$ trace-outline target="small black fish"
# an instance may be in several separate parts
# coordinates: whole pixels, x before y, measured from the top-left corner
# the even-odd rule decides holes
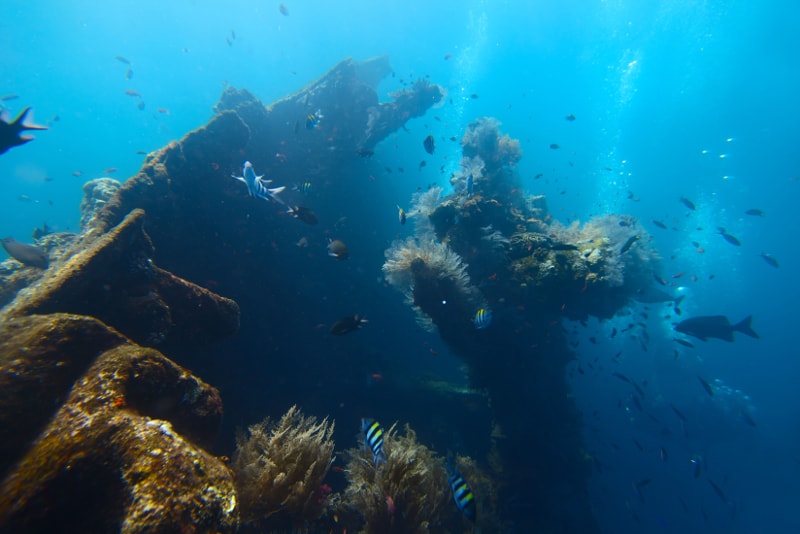
[[[652,221],[654,225],[655,225],[659,228],[666,230],[667,228],[667,227],[663,222],[653,219]]]
[[[364,148],[359,148],[356,152],[360,157],[364,158],[368,158],[373,156],[374,155],[374,151],[370,149]]]
[[[714,482],[714,481],[709,479],[709,482],[712,487],[714,491],[727,506],[729,502],[729,501],[727,497],[719,485]]]
[[[674,341],[679,344],[688,348],[694,348],[694,345],[690,343],[689,342],[679,338],[673,338]]]
[[[576,120],[576,116],[573,114],[569,114],[565,116],[565,120],[570,121],[574,121]]]
[[[744,410],[742,411],[741,411],[740,415],[743,421],[750,426],[755,428],[757,425],[755,421],[752,417],[749,412],[748,412]]]
[[[126,58],[120,55],[117,55],[113,58],[116,59],[118,61],[127,65],[131,65],[131,62]]]
[[[780,265],[777,259],[771,255],[767,253],[766,253],[761,252],[760,256],[767,264],[775,268],[779,268],[781,266]]]
[[[421,169],[427,165],[427,162],[424,160],[422,160],[419,165],[418,167],[418,171],[422,170]]]
[[[133,76],[133,72],[131,68],[128,68],[125,75],[125,79],[127,80],[131,80]]]
[[[15,241],[12,237],[7,237],[0,241],[4,250],[14,259],[26,265],[43,269],[47,268],[49,263],[46,255],[41,248],[31,245]]]
[[[425,151],[429,154],[434,154],[435,148],[435,140],[433,136],[429,135],[424,139],[423,144]]]
[[[620,250],[620,255],[621,255],[627,252],[634,244],[636,242],[640,239],[641,239],[641,236],[637,234],[630,237],[623,245]]]
[[[296,206],[290,209],[290,212],[293,217],[302,221],[310,225],[315,225],[318,223],[318,219],[315,213],[311,209],[304,207],[300,206]]]
[[[343,318],[335,322],[330,329],[330,333],[334,335],[340,336],[360,329],[363,324],[367,323],[367,320],[359,316],[359,314],[353,314],[355,315]]]
[[[766,216],[764,211],[760,209],[755,208],[753,209],[749,209],[745,211],[746,215],[762,217]]]
[[[689,209],[695,212],[696,208],[696,207],[693,201],[692,201],[686,197],[681,196],[679,200],[685,206]]]
[[[703,378],[699,376],[697,376],[698,379],[703,388],[709,395],[709,396],[713,396],[714,395],[714,391],[710,384]]]
[[[678,410],[679,409],[673,405],[675,404],[669,403],[669,405],[673,411],[684,424],[686,422],[686,418],[682,412]]]
[[[549,145],[550,149],[556,150],[560,148],[559,144],[553,143]]]
[[[471,98],[474,99],[478,99],[479,97],[480,96],[476,93],[472,93],[474,94],[471,94]]]

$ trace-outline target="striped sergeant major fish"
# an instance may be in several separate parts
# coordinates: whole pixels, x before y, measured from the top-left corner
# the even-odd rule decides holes
[[[383,453],[384,437],[384,431],[380,424],[374,419],[366,418],[362,418],[362,431],[364,435],[365,450],[367,446],[371,449],[376,468],[381,463],[385,463],[385,458]]]
[[[456,505],[466,518],[474,522],[476,517],[476,502],[471,487],[461,475],[453,457],[452,453],[448,452],[445,466],[448,474],[448,480]]]
[[[473,320],[476,329],[481,330],[487,328],[491,324],[492,320],[492,314],[490,310],[484,308],[480,308],[476,313]]]
[[[246,184],[250,196],[273,201],[283,204],[285,203],[276,196],[285,189],[285,186],[274,188],[267,188],[265,185],[271,183],[271,180],[264,180],[263,176],[257,176],[252,165],[249,161],[245,161],[243,168],[243,176],[230,175],[234,178]]]

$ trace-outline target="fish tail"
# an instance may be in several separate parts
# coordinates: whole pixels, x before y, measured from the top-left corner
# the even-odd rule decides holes
[[[758,339],[760,338],[759,334],[752,329],[751,324],[752,320],[752,316],[748,316],[741,321],[733,326],[733,330],[737,331],[754,338]]]

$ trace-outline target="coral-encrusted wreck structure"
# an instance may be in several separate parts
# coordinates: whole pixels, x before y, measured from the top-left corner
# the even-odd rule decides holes
[[[515,165],[522,155],[518,141],[500,133],[498,121],[484,117],[470,124],[462,139],[461,172],[451,177],[454,193],[442,198],[439,187],[417,195],[413,209],[416,237],[393,243],[383,268],[388,281],[404,293],[422,325],[437,332],[466,363],[471,385],[488,390],[494,413],[499,456],[506,464],[503,477],[512,488],[510,494],[526,495],[519,505],[518,515],[533,517],[530,524],[544,531],[589,532],[595,527],[586,503],[585,479],[590,467],[582,458],[579,418],[564,381],[565,366],[571,358],[561,326],[561,318],[582,319],[590,315],[606,319],[651,286],[658,259],[644,231],[633,218],[611,215],[566,228],[552,220],[543,197],[526,197]],[[478,310],[493,315],[492,324],[475,324]]]
[[[238,332],[243,314],[249,320],[265,309],[263,280],[275,280],[276,288],[287,275],[269,271],[276,237],[263,232],[273,222],[291,218],[264,210],[266,203],[253,201],[231,176],[247,159],[256,163],[260,174],[321,175],[344,161],[356,160],[410,118],[419,116],[443,97],[438,87],[423,81],[380,103],[374,86],[391,71],[386,57],[360,62],[345,60],[308,87],[267,107],[245,90],[227,89],[208,124],[148,156],[140,172],[120,186],[107,180],[87,185],[81,234],[46,235],[38,241],[51,260],[47,271],[5,262],[0,290],[0,431],[3,455],[0,461],[0,531],[233,532],[241,523],[234,476],[225,459],[211,454],[222,418],[221,392],[186,369],[204,365],[207,375],[220,371],[229,354],[219,354],[218,343]],[[321,107],[326,111],[323,124],[313,132],[304,128],[305,117]],[[216,292],[242,299],[245,308]]]

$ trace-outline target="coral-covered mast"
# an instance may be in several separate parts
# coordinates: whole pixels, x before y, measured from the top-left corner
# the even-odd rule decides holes
[[[516,517],[528,517],[534,529],[589,532],[595,529],[589,506],[585,481],[590,471],[581,454],[580,419],[564,379],[566,363],[572,358],[561,327],[561,317],[582,318],[591,315],[608,318],[647,285],[656,258],[636,221],[628,217],[610,216],[566,228],[552,221],[542,197],[525,197],[515,166],[521,156],[519,142],[499,132],[497,120],[484,117],[470,124],[462,140],[462,171],[451,179],[455,192],[440,201],[441,190],[433,190],[416,197],[417,238],[395,243],[388,252],[384,270],[390,283],[405,293],[423,323],[435,328],[451,349],[465,361],[472,386],[488,389],[501,438],[495,442],[506,469],[509,494],[527,495]],[[486,325],[486,314],[494,320]]]

